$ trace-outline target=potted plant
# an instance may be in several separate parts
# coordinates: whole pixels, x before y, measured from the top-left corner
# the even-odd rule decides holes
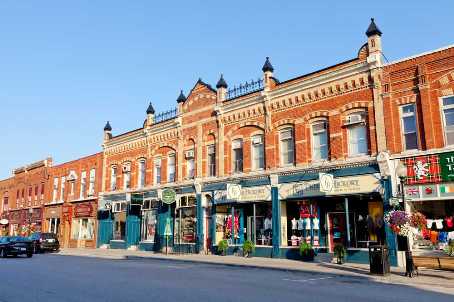
[[[228,241],[226,240],[221,240],[218,244],[217,250],[219,255],[225,256],[227,252],[228,248]]]
[[[303,242],[303,243],[300,244],[299,251],[303,261],[312,261],[314,260],[315,252],[311,245],[311,244]]]
[[[253,254],[255,250],[255,246],[254,243],[250,240],[246,240],[243,244],[243,253],[244,257],[252,257],[252,252]]]
[[[336,244],[334,247],[333,251],[335,256],[336,256],[337,262],[337,264],[343,264],[345,259],[346,251],[345,247],[341,244]]]

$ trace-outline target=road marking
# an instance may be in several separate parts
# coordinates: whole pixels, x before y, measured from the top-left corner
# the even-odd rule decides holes
[[[322,280],[334,278],[335,277],[322,277],[320,278],[303,279],[286,279],[288,278],[283,279],[284,281],[297,282],[306,282]]]

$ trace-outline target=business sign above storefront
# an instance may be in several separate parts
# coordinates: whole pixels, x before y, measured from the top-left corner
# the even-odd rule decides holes
[[[215,191],[214,198],[214,202],[217,204],[223,203],[238,202],[265,201],[271,201],[271,188],[269,185],[265,186],[249,187],[243,187],[239,185],[233,184],[230,186],[228,185],[226,191]]]
[[[454,152],[448,152],[444,153],[423,156],[411,157],[404,160],[407,167],[407,179],[406,183],[409,185],[435,183],[454,181]]]
[[[380,192],[381,188],[380,179],[380,174],[369,174],[365,175],[353,176],[336,178],[332,177],[332,183],[330,177],[323,176],[323,180],[325,183],[321,186],[320,179],[309,181],[295,183],[281,184],[279,191],[281,199],[286,199],[301,198],[321,196],[341,195],[363,193]]]
[[[320,191],[323,192],[331,192],[334,188],[334,177],[332,174],[324,173],[319,173],[320,186]]]
[[[162,194],[161,199],[164,204],[171,204],[175,202],[176,198],[176,193],[174,189],[167,188],[162,190]]]
[[[74,208],[74,217],[78,218],[81,217],[89,217],[93,216],[93,206],[89,203],[79,203],[81,204],[77,204]]]

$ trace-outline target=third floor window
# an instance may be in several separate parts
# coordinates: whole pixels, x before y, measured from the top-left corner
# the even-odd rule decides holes
[[[418,149],[417,126],[416,121],[415,108],[415,104],[408,104],[401,107],[401,122],[402,132],[403,144],[404,150],[411,150]]]

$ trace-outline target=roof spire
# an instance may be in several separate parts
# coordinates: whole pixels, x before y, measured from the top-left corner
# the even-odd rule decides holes
[[[271,63],[270,62],[269,57],[266,57],[266,60],[262,68],[262,71],[265,72],[273,72],[274,70],[274,69]]]
[[[112,131],[112,128],[108,120],[104,128],[104,131]]]
[[[147,115],[150,114],[154,114],[155,112],[154,108],[153,107],[151,102],[150,102],[148,107],[146,111]]]
[[[221,74],[220,78],[217,83],[216,86],[217,89],[222,88],[227,89],[228,86],[226,82],[223,77],[223,74]]]
[[[186,98],[183,92],[183,90],[180,90],[180,94],[177,99],[177,103],[181,103],[185,102]]]
[[[366,32],[367,37],[372,37],[370,36],[376,35],[381,36],[382,34],[382,33],[376,24],[373,17],[372,19],[371,17],[371,22]]]

